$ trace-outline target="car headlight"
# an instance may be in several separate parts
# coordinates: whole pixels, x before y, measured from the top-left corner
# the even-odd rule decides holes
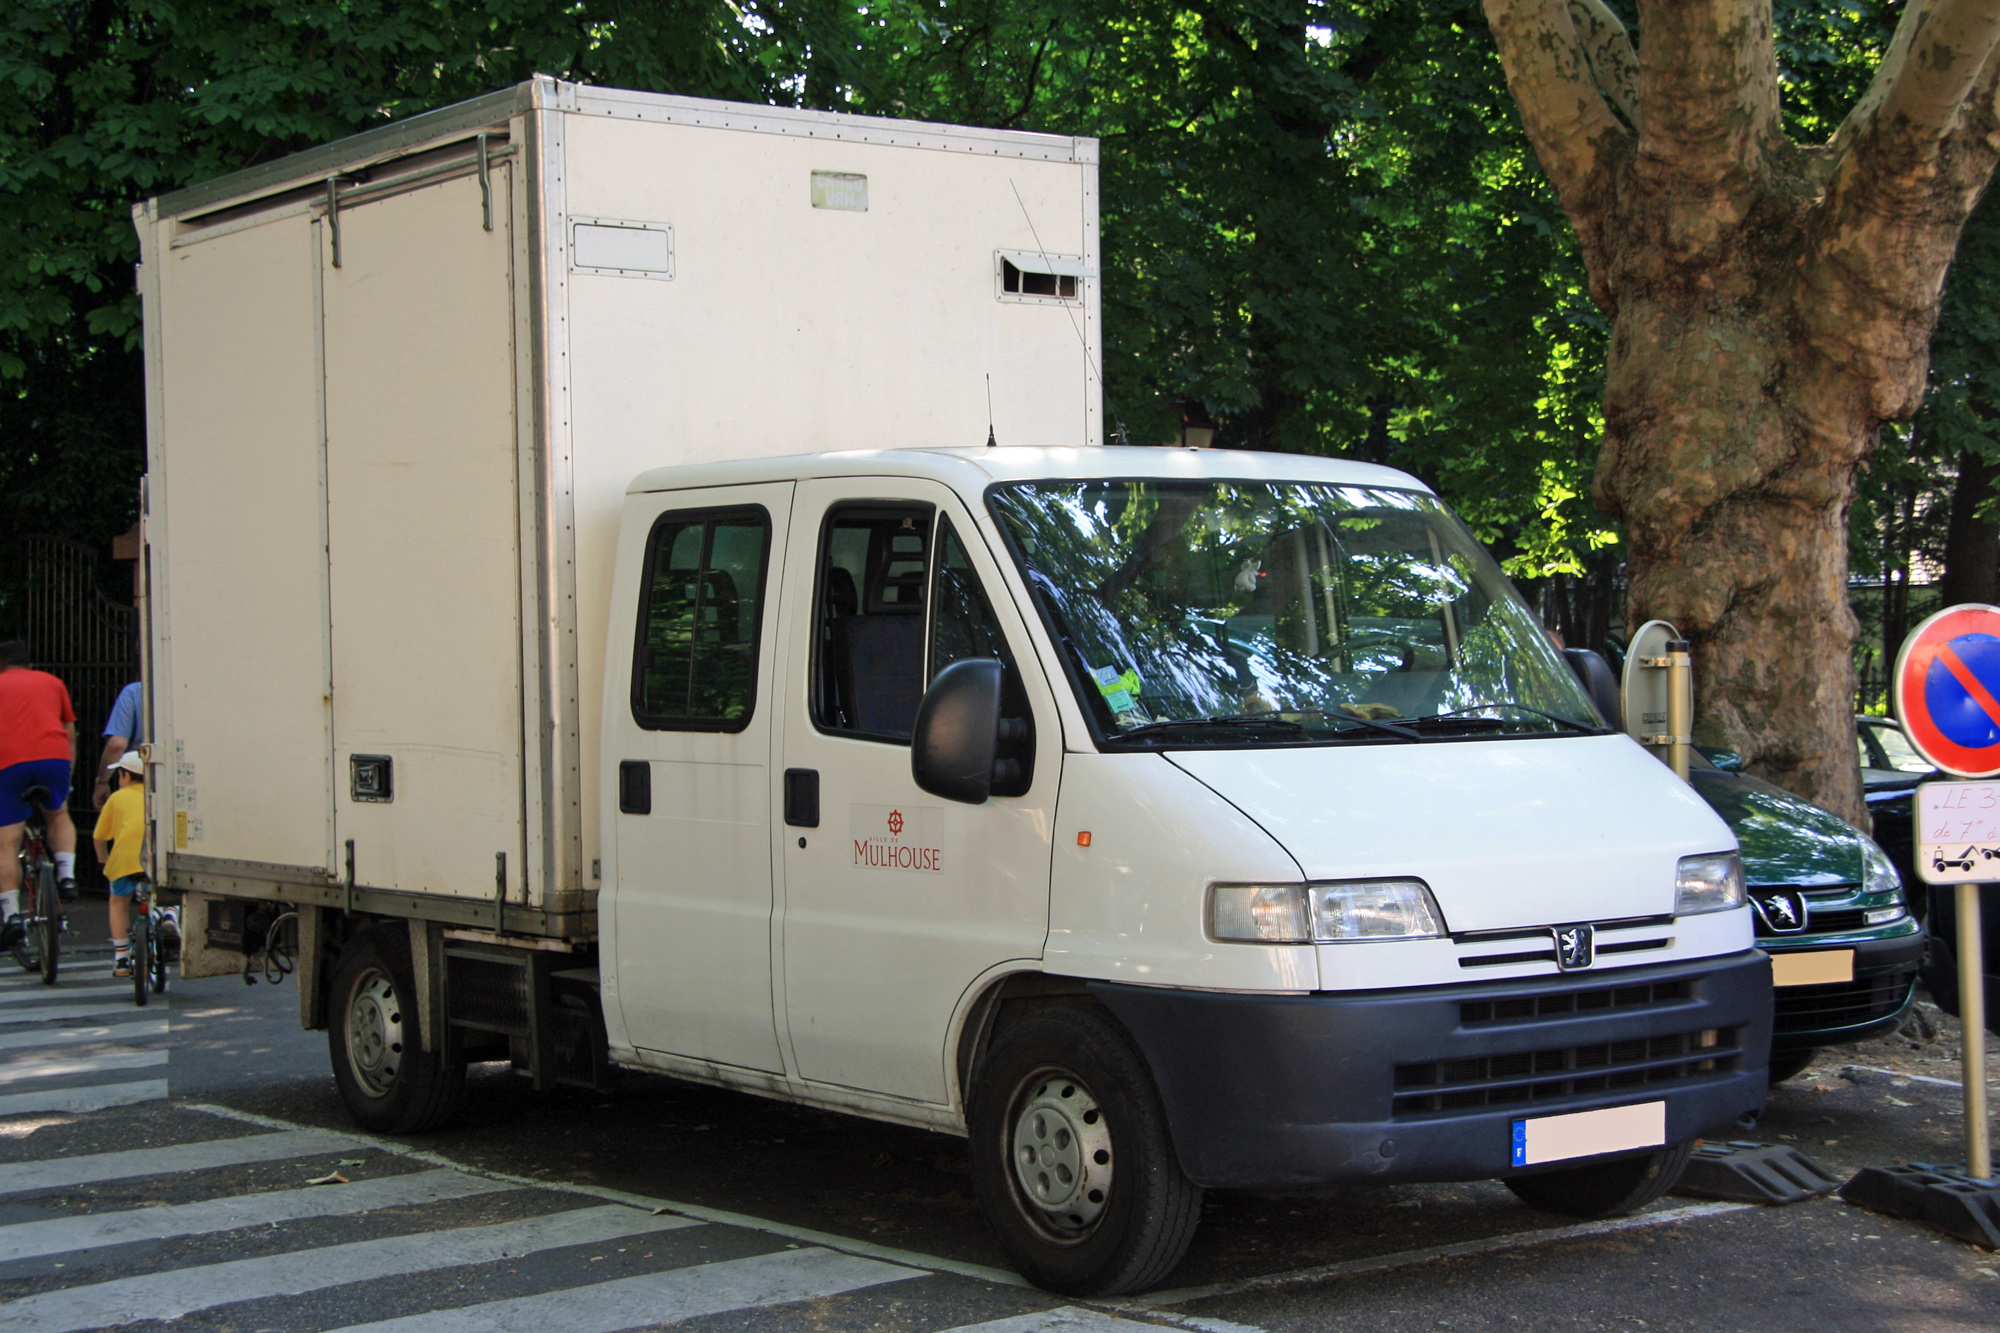
[[[1262,943],[1324,943],[1437,937],[1443,934],[1441,915],[1428,888],[1418,879],[1396,879],[1302,884],[1214,884],[1209,889],[1208,924],[1210,937],[1218,941]]]
[[[1734,853],[1682,857],[1677,864],[1675,915],[1681,916],[1726,910],[1742,906],[1746,902],[1744,877],[1739,856]]]
[[[1900,919],[1907,914],[1905,893],[1899,874],[1886,854],[1873,839],[1862,837],[1864,870],[1861,890],[1868,894],[1886,893],[1892,895],[1887,904],[1865,910],[1864,925],[1871,926],[1886,924]]]

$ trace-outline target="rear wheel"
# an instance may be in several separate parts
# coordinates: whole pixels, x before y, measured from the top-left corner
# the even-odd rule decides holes
[[[1523,1201],[1540,1210],[1581,1219],[1603,1218],[1629,1213],[1661,1196],[1677,1183],[1695,1149],[1695,1139],[1653,1153],[1597,1164],[1507,1179],[1505,1183]]]
[[[1018,1272],[1045,1289],[1072,1296],[1101,1296],[1142,1290],[1163,1280],[1184,1255],[1199,1220],[1203,1191],[1184,1176],[1173,1148],[1164,1110],[1143,1059],[1124,1032],[1101,1010],[1081,1006],[1044,1009],[1024,1018],[999,1036],[976,1083],[969,1114],[973,1182],[985,1216]]]
[[[54,985],[58,972],[62,911],[52,867],[44,863],[36,868],[35,883],[36,914],[39,918],[36,928],[36,944],[39,968],[44,984]]]
[[[147,1006],[150,997],[149,974],[151,969],[150,924],[143,909],[134,911],[130,924],[130,963],[135,1002],[138,1006]]]
[[[421,1133],[442,1126],[457,1110],[464,1092],[465,1063],[454,1050],[426,1052],[422,1047],[407,932],[391,925],[367,931],[348,944],[333,971],[329,1036],[330,1059],[343,1100],[358,1123],[372,1131],[399,1134]]]
[[[170,964],[167,955],[166,941],[161,930],[149,927],[150,982],[152,991],[156,994],[164,994],[168,985]],[[149,920],[157,921],[149,911]]]

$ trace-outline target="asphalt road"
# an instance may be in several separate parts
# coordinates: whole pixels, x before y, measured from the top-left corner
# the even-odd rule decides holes
[[[960,1141],[635,1074],[611,1094],[534,1093],[501,1065],[476,1068],[466,1115],[439,1134],[392,1143],[357,1134],[334,1093],[322,1035],[297,1030],[293,989],[224,978],[182,983],[141,1011],[101,955],[80,954],[54,989],[10,969],[0,977],[0,1330],[85,1329],[182,1316],[173,1329],[619,1329],[674,1323],[692,1328],[1132,1332],[1133,1326],[1272,1329],[1950,1330],[2000,1327],[2000,1256],[1828,1198],[1769,1209],[1670,1197],[1635,1218],[1577,1227],[1527,1208],[1498,1184],[1356,1188],[1311,1197],[1212,1194],[1192,1251],[1164,1290],[1125,1302],[1081,1307],[1023,1287],[1004,1270],[975,1210]],[[1795,1145],[1841,1176],[1870,1163],[1959,1160],[1957,1070],[1946,1048],[1887,1041],[1830,1056],[1774,1093],[1755,1138]]]

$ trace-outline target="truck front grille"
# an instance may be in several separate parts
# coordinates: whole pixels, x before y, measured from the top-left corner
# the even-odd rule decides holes
[[[1774,1033],[1792,1033],[1854,1026],[1890,1017],[1900,1010],[1909,998],[1916,976],[1914,969],[1901,969],[1848,982],[1778,988],[1774,993]]]
[[[1640,1010],[1660,1007],[1689,999],[1693,993],[1689,980],[1677,980],[1547,994],[1525,995],[1495,1000],[1468,1001],[1460,1004],[1461,1022],[1466,1025],[1565,1018],[1594,1012]]]
[[[1397,1064],[1393,1113],[1396,1118],[1416,1118],[1478,1108],[1565,1099],[1733,1072],[1741,1065],[1740,1029],[1724,1027],[1489,1056]]]

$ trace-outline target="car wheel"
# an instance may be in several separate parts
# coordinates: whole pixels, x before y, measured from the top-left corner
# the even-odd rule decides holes
[[[1629,1213],[1661,1196],[1677,1183],[1694,1150],[1696,1140],[1690,1140],[1649,1154],[1597,1164],[1509,1178],[1504,1182],[1521,1200],[1543,1211],[1580,1219],[1604,1218]]]
[[[1163,1107],[1143,1058],[1120,1027],[1104,1012],[1091,1006],[1064,1006],[1035,1011],[1001,1033],[976,1080],[968,1116],[974,1190],[1001,1246],[1019,1272],[1040,1287],[1065,1295],[1095,1297],[1142,1290],[1161,1281],[1182,1258],[1199,1221],[1202,1191],[1186,1178],[1175,1155]]]
[[[363,932],[341,954],[333,972],[328,1040],[332,1066],[341,1096],[357,1123],[372,1131],[395,1134],[423,1133],[443,1125],[460,1108],[465,1084],[465,1063],[453,1050],[427,1052],[422,1048],[407,932],[392,926]]]

